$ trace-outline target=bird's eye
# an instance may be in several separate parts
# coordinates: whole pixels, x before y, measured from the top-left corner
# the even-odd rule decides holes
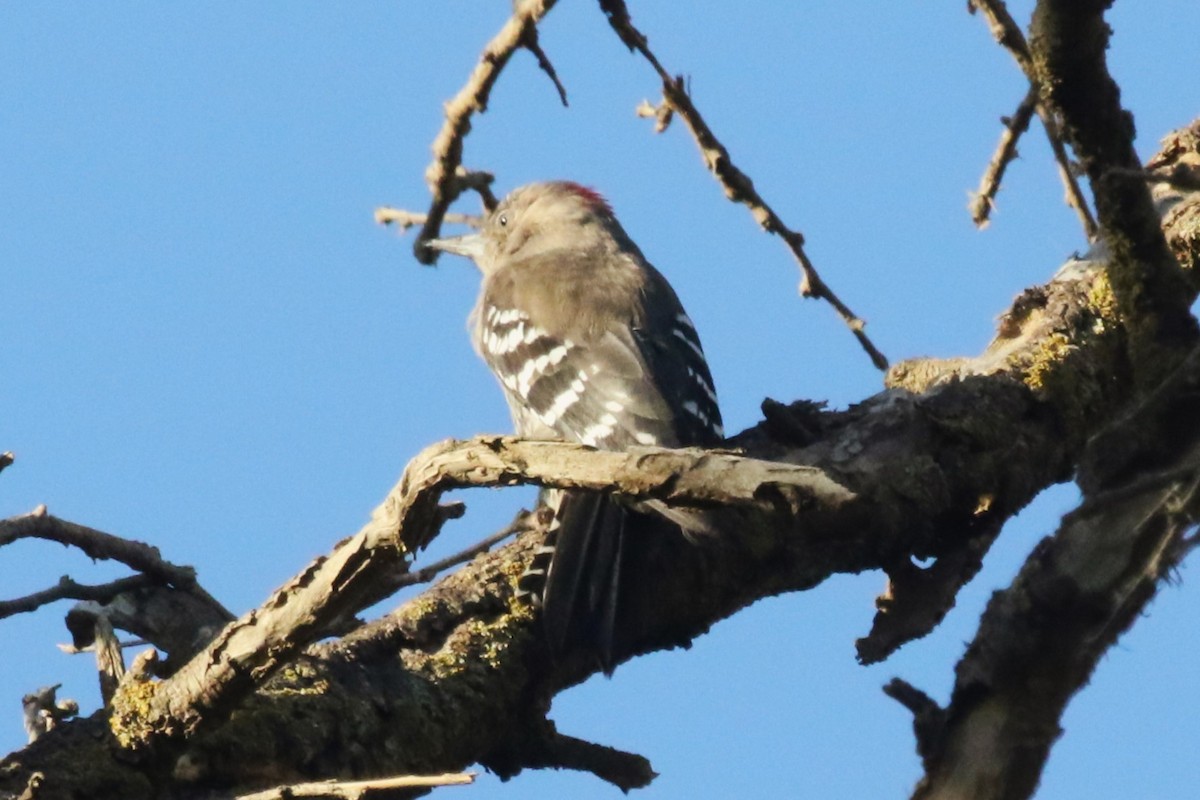
[[[502,227],[507,226],[508,220],[506,214],[501,214],[498,218],[498,224]]]

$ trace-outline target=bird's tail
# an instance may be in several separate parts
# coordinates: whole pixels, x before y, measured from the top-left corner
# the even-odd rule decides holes
[[[550,651],[556,658],[574,649],[594,653],[605,674],[611,675],[617,663],[631,656],[645,633],[640,611],[645,603],[654,602],[653,572],[661,566],[664,544],[682,537],[695,544],[702,543],[715,528],[703,511],[669,509],[648,503],[629,504],[613,496],[596,492],[550,490],[542,493],[542,502],[554,512],[546,536],[527,571],[518,579],[518,593],[541,607],[542,624]]]
[[[556,506],[544,543],[530,568],[518,583],[519,589],[540,600],[543,627],[550,649],[556,656],[580,648],[594,652],[606,675],[611,675],[616,663],[630,654],[628,637],[622,629],[621,585],[623,564],[631,545],[630,532],[651,515],[635,511],[607,495],[593,492],[564,491],[551,494],[546,500]]]

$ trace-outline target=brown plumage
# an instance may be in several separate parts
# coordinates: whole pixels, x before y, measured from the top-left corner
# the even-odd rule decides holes
[[[429,242],[431,247],[470,257],[483,273],[481,292],[472,317],[474,346],[502,384],[518,434],[533,438],[562,438],[610,450],[642,445],[677,446],[717,444],[723,435],[715,393],[697,334],[672,288],[629,238],[602,197],[592,190],[570,182],[535,183],[515,190],[498,205],[475,235]],[[621,560],[636,555],[638,529],[672,527],[693,534],[706,528],[698,512],[628,504],[598,493],[565,492],[550,498],[557,506],[552,557],[541,598],[550,647],[558,653],[576,644],[593,645],[607,673],[626,653],[619,631]]]

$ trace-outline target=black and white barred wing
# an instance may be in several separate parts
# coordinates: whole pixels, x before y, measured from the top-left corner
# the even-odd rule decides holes
[[[712,378],[695,329],[689,317],[680,309],[668,320],[651,330],[633,328],[632,333],[649,371],[654,377],[664,402],[672,410],[677,445],[712,445],[724,438],[723,426]]]
[[[519,432],[527,436],[555,436],[605,449],[621,449],[636,444],[674,446],[681,443],[678,414],[666,399],[634,335],[626,330],[608,331],[593,340],[579,342],[543,331],[517,310],[485,308],[478,338],[481,354],[502,383]]]

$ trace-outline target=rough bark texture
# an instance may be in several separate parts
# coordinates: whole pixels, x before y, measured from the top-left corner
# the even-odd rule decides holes
[[[1000,525],[1048,485],[1068,478],[1082,458],[1087,437],[1124,413],[1133,394],[1119,307],[1100,261],[1078,260],[1066,264],[1051,282],[1018,297],[989,348],[975,359],[905,362],[892,369],[887,390],[845,411],[825,412],[807,403],[767,404],[765,421],[729,441],[751,457],[816,468],[830,493],[767,478],[737,490],[747,497],[729,509],[723,539],[703,547],[661,541],[633,585],[654,588],[656,603],[639,603],[644,624],[634,638],[641,652],[682,645],[759,597],[812,587],[831,574],[881,568],[893,572],[894,592],[876,624],[883,652],[925,631],[945,612],[945,591],[930,612],[929,583],[955,584],[973,571]],[[584,655],[552,664],[541,648],[533,611],[514,599],[513,586],[540,536],[535,529],[504,548],[484,555],[390,614],[330,644],[310,647],[301,655],[271,662],[272,678],[229,710],[201,707],[174,739],[149,737],[143,750],[122,752],[118,743],[155,708],[174,708],[161,683],[130,676],[122,685],[112,719],[105,712],[61,727],[2,762],[0,790],[20,794],[36,770],[45,775],[37,797],[185,797],[304,779],[453,771],[479,761],[502,774],[568,762],[633,786],[648,778],[645,762],[559,736],[543,716],[553,695],[597,670]],[[717,456],[720,477],[695,476],[696,458],[684,455],[613,462],[559,445],[547,462],[509,439],[485,440],[501,466],[480,481],[620,482],[636,494],[640,472],[662,468],[661,478],[641,484],[642,493],[714,501],[739,468]],[[1200,199],[1188,194],[1164,216],[1168,241],[1188,274],[1187,302],[1195,297],[1195,265],[1200,246]],[[1194,131],[1172,140],[1176,159],[1196,159]],[[963,711],[965,725],[1008,703],[1002,698]],[[436,526],[436,492],[422,496],[425,532]],[[1027,567],[1029,582],[1054,551],[1041,547]],[[913,575],[913,555],[935,559],[932,569]],[[1133,577],[1139,591],[1153,590],[1155,575]],[[1166,429],[1180,420],[1150,413]],[[1086,508],[1066,526],[1089,523]],[[396,531],[402,539],[418,535],[419,526]],[[976,668],[970,652],[959,675]],[[1128,457],[1138,463],[1149,457],[1140,449]],[[295,583],[308,585],[313,573],[307,570]],[[421,469],[448,470],[425,459]],[[1015,630],[1017,646],[1031,645]],[[257,686],[253,673],[238,680]]]

